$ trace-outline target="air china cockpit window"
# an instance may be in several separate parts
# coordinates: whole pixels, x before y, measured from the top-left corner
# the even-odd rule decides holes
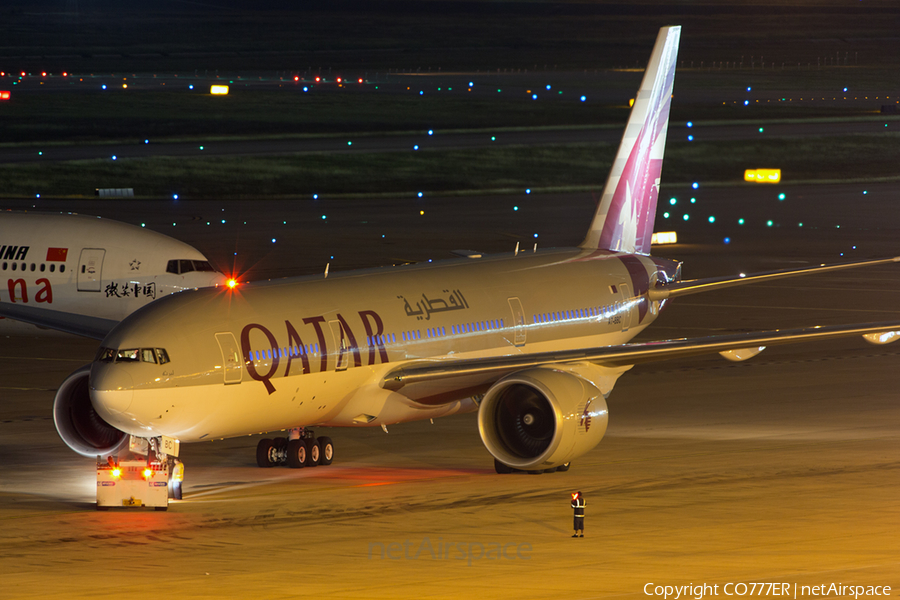
[[[100,362],[113,362],[115,358],[116,352],[114,349],[101,347],[98,352],[96,360]]]
[[[209,262],[207,261],[184,259],[177,260],[168,260],[166,272],[177,274],[183,274],[195,271],[202,272],[214,272],[215,270]]]

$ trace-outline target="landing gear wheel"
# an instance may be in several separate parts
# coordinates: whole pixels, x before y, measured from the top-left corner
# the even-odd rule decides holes
[[[320,465],[320,448],[316,440],[312,439],[307,440],[307,467],[313,467]]]
[[[276,449],[274,441],[270,439],[263,439],[258,442],[256,457],[258,466],[262,468],[268,468],[273,467],[278,463],[275,455]]]
[[[288,441],[287,437],[277,437],[273,439],[273,442],[277,451],[282,452],[286,450]]]
[[[511,474],[514,470],[513,468],[501,462],[495,458],[494,463],[495,471],[499,474]]]
[[[568,462],[562,465],[561,465],[556,468],[556,471],[563,472],[568,471],[572,463]]]
[[[290,468],[303,468],[307,463],[308,457],[306,440],[300,439],[294,439],[287,442],[287,463]]]
[[[319,464],[325,466],[329,465],[332,463],[334,456],[334,449],[332,441],[329,437],[318,437],[317,443],[320,450],[319,459]]]

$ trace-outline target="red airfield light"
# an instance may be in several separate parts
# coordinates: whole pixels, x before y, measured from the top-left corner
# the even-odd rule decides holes
[[[358,81],[358,83],[362,84],[363,83],[363,79],[361,78],[359,78]]]
[[[315,82],[317,82],[317,83],[321,81],[321,77],[320,76],[316,76],[318,77],[315,77]]]
[[[336,81],[338,82],[336,83],[342,83],[342,78],[338,77]]]
[[[299,76],[295,76],[294,79],[295,82],[299,81]]]
[[[10,100],[10,92],[8,91],[0,91],[0,101],[3,101]]]

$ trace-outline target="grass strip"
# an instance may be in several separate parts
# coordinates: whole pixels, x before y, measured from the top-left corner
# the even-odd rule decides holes
[[[232,198],[295,197],[316,194],[345,195],[425,193],[466,193],[474,190],[495,191],[602,187],[616,149],[610,144],[574,144],[568,145],[356,154],[312,154],[256,157],[156,158],[112,161],[104,160],[0,166],[0,194],[7,197],[50,196],[92,196],[95,188],[132,188],[141,197],[165,197],[176,193],[183,198]],[[783,182],[889,178],[897,175],[900,161],[900,134],[889,134],[730,142],[669,142],[662,177],[662,181],[701,181],[705,184],[741,182],[745,168],[781,168]]]

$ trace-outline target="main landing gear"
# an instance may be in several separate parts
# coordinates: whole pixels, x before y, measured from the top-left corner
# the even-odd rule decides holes
[[[325,436],[316,438],[313,431],[305,428],[297,428],[290,431],[289,437],[266,438],[259,441],[256,454],[258,467],[267,468],[283,464],[292,468],[313,467],[319,465],[327,466],[332,463],[334,456],[334,449],[332,440]]]

